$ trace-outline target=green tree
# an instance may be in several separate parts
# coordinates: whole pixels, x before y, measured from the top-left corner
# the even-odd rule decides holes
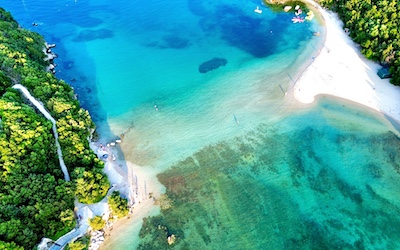
[[[0,7],[0,174],[0,244],[0,248],[11,249],[21,247],[32,250],[42,237],[46,237],[54,239],[64,232],[69,231],[75,224],[73,213],[75,193],[80,201],[91,203],[101,200],[106,194],[109,187],[108,179],[102,172],[105,163],[98,159],[89,146],[88,138],[95,127],[87,110],[81,109],[79,103],[74,97],[73,89],[66,83],[45,70],[50,62],[44,60],[45,55],[42,51],[44,47],[44,39],[39,34],[20,28],[10,14]],[[51,123],[27,103],[18,90],[9,87],[16,83],[21,83],[41,102],[56,120],[59,133],[59,140],[66,163],[72,178],[72,182],[66,182],[60,169]]]
[[[0,71],[0,95],[3,95],[5,92],[7,88],[11,86],[11,79],[4,74],[4,72]]]
[[[100,170],[94,169],[92,171],[88,171],[83,168],[76,168],[73,173],[75,180],[76,189],[75,194],[77,197],[79,202],[90,204],[98,202],[105,197],[110,186],[108,179]]]
[[[61,212],[60,215],[60,219],[66,227],[73,227],[76,223],[74,212],[70,209],[68,209],[66,210]]]
[[[86,249],[87,246],[85,246],[87,245],[79,241],[75,241],[73,242],[68,244],[67,249],[70,250],[82,250]]]
[[[121,197],[119,191],[114,191],[110,197],[109,196],[108,203],[109,205],[112,213],[113,215],[119,217],[117,218],[121,218],[125,216],[129,213],[128,200],[126,199]]]
[[[398,63],[400,56],[400,35],[398,27],[400,26],[400,18],[397,17],[400,12],[400,5],[398,0],[380,0],[374,1],[352,0],[323,0],[319,2],[337,12],[342,20],[351,31],[350,35],[354,40],[362,46],[361,52],[368,58],[379,62],[386,66],[390,66],[390,71],[392,74],[391,84],[400,85],[400,64]]]
[[[13,242],[5,242],[0,240],[0,250],[23,250],[23,247],[18,246]]]
[[[90,219],[89,223],[91,228],[94,230],[99,230],[103,229],[106,223],[105,220],[103,220],[101,216],[96,216],[91,219]]]

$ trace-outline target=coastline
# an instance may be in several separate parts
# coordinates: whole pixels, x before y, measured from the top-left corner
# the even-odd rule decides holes
[[[302,73],[296,82],[293,90],[293,96],[300,102],[306,104],[312,103],[318,95],[329,95],[355,102],[373,109],[387,116],[400,123],[400,104],[397,99],[400,95],[400,88],[391,84],[388,79],[380,79],[377,72],[381,66],[377,63],[366,59],[361,53],[358,47],[345,32],[342,28],[343,23],[336,14],[320,7],[318,8],[325,21],[326,31],[326,35],[324,45],[309,67]],[[309,3],[315,6],[313,2],[307,1]]]
[[[364,58],[357,46],[342,29],[341,22],[337,15],[323,9],[312,0],[303,0],[313,5],[324,18],[326,33],[323,37],[320,48],[314,57],[309,56],[307,62],[303,63],[287,89],[291,103],[295,108],[306,106],[320,96],[331,96],[348,100],[356,105],[360,104],[363,108],[376,110],[400,124],[400,110],[397,100],[400,92],[399,88],[390,84],[388,79],[382,80],[375,74],[380,65]],[[158,198],[165,191],[165,187],[157,181],[156,170],[147,166],[139,166],[125,159],[123,155],[121,145],[108,146],[104,141],[107,137],[102,137],[102,143],[90,141],[90,147],[100,159],[104,160],[105,164],[103,171],[108,177],[111,184],[108,195],[117,188],[124,197],[128,198],[132,213],[127,216],[107,225],[104,235],[112,235],[112,241],[122,248],[131,248],[139,242],[132,243],[131,238],[138,237],[142,224],[142,218],[149,216],[153,216],[159,213],[160,208],[155,202],[154,197]],[[103,215],[106,220],[109,214],[107,196],[101,202],[91,205],[75,204],[77,208],[88,207],[95,215]],[[136,233],[130,235],[130,245],[124,245],[127,237],[119,233],[126,231],[128,226],[133,227]],[[109,245],[108,238],[100,248],[115,249],[113,245]],[[89,214],[82,214],[78,211],[79,219],[82,224],[82,218],[86,220]],[[235,125],[240,125],[234,113]],[[240,117],[241,127],[246,121]],[[128,141],[129,145],[135,141]]]
[[[108,203],[107,198],[95,204],[87,205],[94,214],[102,216],[107,221],[107,225],[103,230],[102,234],[103,238],[100,242],[96,240],[93,249],[112,249],[123,246],[125,237],[123,233],[129,227],[130,232],[133,229],[138,237],[142,224],[143,218],[150,216],[156,216],[159,212],[159,206],[154,205],[155,197],[159,197],[161,193],[165,192],[164,187],[159,184],[156,177],[156,172],[143,170],[143,168],[123,159],[120,155],[121,153],[118,143],[111,146],[107,143],[91,142],[90,146],[100,159],[105,160],[105,166],[103,171],[108,177],[112,186],[108,192],[107,196],[111,195],[112,191],[118,190],[122,196],[127,198],[130,210],[128,215],[115,221],[110,221]],[[131,243],[125,247],[132,247]],[[77,205],[80,207],[85,205]]]
[[[313,59],[311,63],[303,68],[305,70],[298,77],[293,87],[289,89],[289,93],[292,92],[295,99],[301,103],[308,104],[313,102],[318,95],[329,95],[349,100],[376,110],[392,118],[396,121],[400,123],[400,106],[396,102],[396,98],[400,93],[400,89],[390,84],[389,79],[380,79],[376,73],[379,68],[379,64],[368,60],[361,54],[357,46],[343,30],[341,21],[336,14],[326,10],[317,5],[312,1],[305,1],[317,9],[324,18],[326,32],[322,48]],[[149,216],[153,216],[159,213],[159,207],[153,204],[153,200],[144,198],[144,193],[152,193],[142,189],[141,197],[140,201],[136,204],[132,214],[126,218],[119,220],[114,224],[111,238],[106,237],[101,249],[113,249],[117,243],[119,247],[133,247],[129,245],[124,246],[126,236],[120,234],[133,225],[135,233],[130,237],[137,237],[141,227],[143,218]],[[150,183],[156,185],[155,174],[131,163],[126,160],[127,179],[131,176],[139,176],[141,180],[155,180]],[[129,180],[127,185],[133,188]],[[154,195],[158,197],[161,191]]]

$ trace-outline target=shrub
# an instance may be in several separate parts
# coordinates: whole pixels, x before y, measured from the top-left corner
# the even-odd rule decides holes
[[[99,230],[103,229],[106,223],[105,220],[103,220],[101,216],[96,216],[91,219],[90,219],[89,223],[91,228],[94,230]]]
[[[121,197],[119,192],[115,190],[109,198],[108,201],[109,206],[113,215],[118,217],[119,218],[126,216],[128,213],[129,212],[128,201],[127,199]]]

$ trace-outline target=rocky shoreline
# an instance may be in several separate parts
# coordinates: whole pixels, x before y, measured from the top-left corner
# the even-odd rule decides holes
[[[55,74],[56,72],[55,68],[57,67],[57,64],[54,63],[54,59],[58,57],[58,55],[53,52],[52,49],[56,47],[56,44],[48,44],[46,41],[45,46],[43,49],[43,51],[46,56],[45,61],[49,61],[50,65],[46,68],[46,71]]]

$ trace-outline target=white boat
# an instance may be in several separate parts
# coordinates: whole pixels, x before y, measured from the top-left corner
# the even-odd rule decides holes
[[[262,11],[259,7],[258,5],[254,11],[255,12],[259,14],[263,13],[262,12]]]
[[[292,6],[285,6],[284,9],[285,12],[289,12],[287,11],[291,10]]]

